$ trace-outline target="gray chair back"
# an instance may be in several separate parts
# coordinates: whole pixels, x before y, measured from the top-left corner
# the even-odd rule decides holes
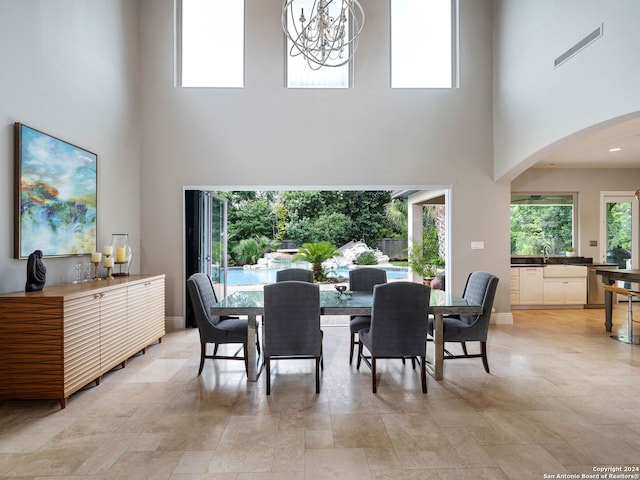
[[[297,281],[283,281],[264,286],[264,343],[263,347],[265,356],[271,357],[320,356],[322,342],[320,326],[320,301],[319,286],[312,283]]]
[[[373,303],[371,323],[368,336],[371,341],[366,344],[373,357],[423,357],[426,351],[425,340],[427,335],[429,306],[431,289],[427,285],[411,282],[393,282],[385,284],[376,285],[373,290]]]
[[[210,325],[215,325],[219,322],[219,317],[211,315],[209,307],[218,301],[211,279],[205,273],[194,273],[187,281],[187,286],[198,328],[207,327]]]
[[[203,273],[194,273],[187,281],[187,286],[194,313],[196,324],[200,334],[201,343],[221,343],[227,341],[227,332],[216,327],[220,321],[220,317],[210,314],[210,306],[218,302],[212,282],[209,276]]]
[[[372,292],[375,285],[387,283],[387,278],[386,271],[378,268],[364,267],[350,270],[349,273],[349,289],[352,291],[361,291]]]
[[[276,282],[289,281],[301,281],[311,283],[313,283],[313,272],[310,270],[299,268],[290,268],[288,269],[278,270],[276,273]]]
[[[470,302],[483,305],[483,312],[479,315],[462,315],[460,318],[471,326],[476,323],[486,321],[487,325],[490,319],[493,303],[499,279],[491,273],[481,271],[472,272],[468,277],[463,292],[463,298]]]

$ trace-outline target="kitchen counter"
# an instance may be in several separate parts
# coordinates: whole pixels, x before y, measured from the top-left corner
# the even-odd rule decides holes
[[[545,262],[543,256],[511,256],[511,267],[543,267],[547,265],[580,265],[584,266],[611,267],[617,267],[617,264],[594,262],[593,258],[578,256],[570,257],[558,255],[548,257],[547,262]]]

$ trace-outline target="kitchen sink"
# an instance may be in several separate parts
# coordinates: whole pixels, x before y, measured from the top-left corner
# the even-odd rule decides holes
[[[587,267],[583,266],[571,265],[547,264],[543,269],[543,277],[547,278],[562,277],[587,277]]]

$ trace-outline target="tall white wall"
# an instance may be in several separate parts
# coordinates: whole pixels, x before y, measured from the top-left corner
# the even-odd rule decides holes
[[[640,90],[637,85],[640,74],[640,57],[637,50],[640,43],[640,29],[636,26],[640,14],[640,2],[634,0],[496,0],[494,31],[495,43],[494,84],[494,174],[496,179],[509,181],[556,149],[599,126],[640,114]],[[558,68],[554,69],[554,60],[602,24],[604,35]]]
[[[139,174],[140,139],[138,43],[138,4],[129,0],[0,0],[0,292],[10,292],[24,289],[26,274],[26,260],[13,260],[13,215],[14,167],[13,123],[21,122],[98,154],[98,246],[111,242],[111,233],[130,233],[134,252],[139,252],[140,225]],[[74,279],[74,265],[80,262],[89,263],[88,256],[45,259],[47,285],[68,282]],[[133,260],[133,271],[139,271],[139,256]]]
[[[491,2],[487,0],[460,0],[461,29],[461,88],[449,90],[391,90],[389,64],[389,0],[366,1],[366,24],[356,58],[355,87],[348,90],[290,90],[283,88],[283,36],[280,25],[280,1],[246,0],[246,89],[182,89],[173,87],[173,0],[141,0],[141,35],[143,127],[141,238],[142,264],[146,272],[167,272],[167,306],[169,315],[183,315],[183,268],[182,189],[183,185],[250,186],[368,186],[450,185],[452,189],[452,287],[460,292],[469,270],[492,270],[502,279],[496,302],[497,311],[508,311],[509,237],[509,186],[493,183],[492,132],[492,71]],[[470,251],[470,241],[484,240],[486,249]]]

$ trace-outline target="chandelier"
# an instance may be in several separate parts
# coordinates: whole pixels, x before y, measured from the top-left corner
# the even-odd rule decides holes
[[[305,0],[283,0],[282,21],[282,27],[290,42],[289,54],[293,57],[302,55],[311,69],[317,70],[324,66],[337,67],[344,65],[352,58],[356,51],[360,34],[364,24],[364,12],[358,0],[306,0],[307,5],[312,5],[311,9],[305,14],[304,6]]]

